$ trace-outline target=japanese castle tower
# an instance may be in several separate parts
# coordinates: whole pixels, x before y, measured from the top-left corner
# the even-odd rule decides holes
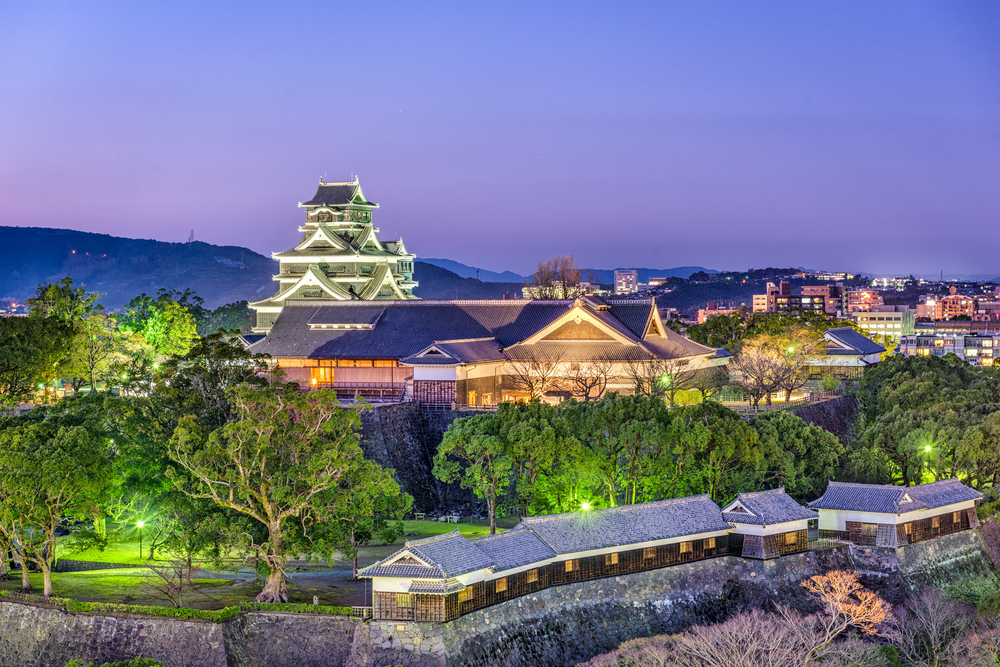
[[[298,228],[302,235],[301,242],[294,248],[271,255],[279,262],[280,272],[272,278],[280,283],[276,296],[249,305],[255,312],[254,333],[267,333],[289,299],[352,300],[400,300],[415,299],[412,293],[418,283],[413,281],[414,255],[407,252],[401,239],[393,242],[380,242],[376,235],[379,229],[372,224],[372,211],[379,206],[364,197],[358,179],[348,182],[320,182],[317,192],[311,200],[298,205],[306,210],[305,223]]]

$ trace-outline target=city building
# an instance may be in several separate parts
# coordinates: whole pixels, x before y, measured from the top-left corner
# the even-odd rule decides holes
[[[631,294],[638,291],[638,274],[637,270],[614,270],[614,294],[619,295]]]
[[[819,512],[819,537],[840,539],[861,545],[895,548],[972,528],[977,528],[979,524],[975,508],[984,495],[964,485],[955,478],[908,487],[904,487],[836,482],[831,481],[822,497],[807,505]]]
[[[529,376],[544,372],[544,388],[534,387],[544,400],[558,401],[577,392],[576,381],[596,383],[601,390],[630,393],[635,384],[628,379],[632,365],[665,358],[694,370],[728,363],[729,353],[700,345],[664,327],[652,299],[603,299],[590,295],[574,300],[425,300],[347,301],[304,299],[289,299],[266,336],[247,337],[250,352],[268,354],[288,380],[316,388],[331,388],[346,399],[358,395],[394,401],[407,396],[429,404],[490,406],[505,400],[522,400],[528,396]]]
[[[836,282],[837,281],[845,281],[853,279],[854,275],[848,272],[806,272],[804,275],[805,278],[809,278]]]
[[[951,319],[958,316],[966,316],[972,319],[976,313],[976,301],[972,298],[958,293],[956,286],[950,286],[949,295],[944,297],[927,296],[924,303],[918,305],[916,314],[917,318],[928,318],[935,321]]]
[[[905,356],[919,355],[934,356],[944,356],[952,353],[975,366],[992,366],[1000,356],[1000,332],[992,335],[955,335],[939,334],[935,335],[917,334],[902,337],[896,352]]]
[[[883,300],[880,293],[876,290],[849,290],[847,293],[847,307],[844,312],[848,313],[869,312],[877,309],[883,305]]]
[[[827,312],[827,291],[822,287],[817,287],[804,293],[792,294],[790,282],[782,282],[777,285],[768,281],[765,295],[754,295],[753,306],[754,312],[816,311]],[[808,290],[804,286],[802,290]]]
[[[978,527],[975,507],[983,495],[953,479],[911,487],[899,487],[831,482],[824,495],[803,508],[780,489],[739,495],[721,510],[707,494],[610,508],[524,518],[512,530],[469,540],[457,530],[438,536],[405,542],[403,548],[359,571],[359,576],[372,581],[372,620],[381,621],[445,622],[484,608],[556,586],[659,569],[711,558],[730,557],[769,560],[808,550],[808,521],[819,521],[819,537],[875,547],[895,548]]]
[[[858,325],[869,334],[876,334],[885,335],[897,340],[902,336],[914,334],[915,311],[906,306],[888,306],[882,305],[869,312],[855,312],[853,318]]]
[[[651,287],[657,287],[662,285],[670,279],[667,277],[650,277],[648,280],[648,285]]]
[[[719,315],[729,315],[741,310],[737,308],[720,308],[714,303],[709,303],[705,309],[698,309],[698,324],[700,325],[705,323],[710,318]]]
[[[378,204],[366,200],[357,178],[350,182],[320,182],[315,197],[298,205],[305,210],[305,220],[298,230],[303,234],[300,243],[292,249],[271,254],[279,263],[279,273],[272,277],[279,285],[277,295],[248,305],[254,312],[253,332],[260,333],[268,332],[290,299],[307,300],[373,301],[414,299],[413,290],[418,284],[413,280],[414,254],[407,253],[402,240],[381,242],[377,237],[378,228],[373,226],[372,215]]]
[[[903,291],[911,280],[907,277],[880,277],[872,279],[871,287],[889,289],[897,291]]]

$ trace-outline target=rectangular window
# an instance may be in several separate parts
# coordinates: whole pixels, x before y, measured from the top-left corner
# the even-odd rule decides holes
[[[411,594],[405,593],[397,593],[396,596],[396,608],[412,608],[412,598]]]
[[[354,360],[347,360],[341,359],[336,362],[339,367],[354,367]]]
[[[932,529],[936,529],[939,528],[940,524],[940,518],[939,516],[935,516],[931,518],[931,525]]]
[[[374,367],[396,367],[396,362],[392,360],[374,360]]]
[[[458,599],[459,603],[465,602],[472,599],[473,595],[473,591],[472,587],[468,587],[458,592]]]
[[[643,549],[643,559],[651,559],[655,558],[656,552],[656,547],[648,547]]]
[[[793,546],[797,544],[797,533],[793,532],[785,533],[785,546]]]
[[[912,533],[912,523],[908,523],[910,522],[904,524],[905,534],[907,535],[911,535]]]
[[[532,569],[527,572],[526,583],[534,583],[538,581],[538,569]]]
[[[574,570],[578,569],[577,562],[576,560],[569,560],[565,562],[565,572],[569,573],[574,571]]]
[[[705,549],[716,549],[716,538],[712,537],[705,540]]]
[[[495,580],[495,592],[498,593],[505,592],[507,589],[507,577]]]
[[[618,564],[618,553],[611,553],[609,554],[605,554],[605,565],[607,566],[614,565]]]
[[[356,366],[359,367],[371,367],[374,365],[373,364],[372,360],[356,360]]]
[[[952,523],[961,523],[961,511],[957,511],[952,513]]]
[[[680,554],[692,553],[693,549],[693,542],[682,542],[680,545]]]

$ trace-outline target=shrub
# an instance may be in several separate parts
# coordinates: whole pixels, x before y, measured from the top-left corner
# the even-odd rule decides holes
[[[329,615],[350,616],[353,612],[352,607],[336,606],[328,606],[299,603],[279,603],[257,602],[249,602],[240,604],[240,610],[245,612],[260,611],[264,611]]]
[[[239,607],[229,607],[219,610],[203,610],[184,608],[171,608],[165,607],[93,602],[82,602],[68,599],[66,606],[67,611],[74,613],[103,613],[117,615],[129,615],[156,616],[176,618],[187,620],[199,620],[219,623],[224,622],[236,617],[241,612]]]

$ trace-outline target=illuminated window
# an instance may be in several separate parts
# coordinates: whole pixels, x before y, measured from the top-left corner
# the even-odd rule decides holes
[[[396,362],[392,360],[375,360],[374,363],[374,367],[396,367]]]
[[[612,553],[608,554],[605,554],[605,565],[608,566],[618,564],[618,553]]]
[[[458,599],[459,603],[465,602],[472,599],[473,595],[473,590],[470,586],[458,592]]]
[[[712,537],[705,540],[705,548],[708,549],[712,549],[716,548],[716,538]]]
[[[538,569],[532,569],[527,572],[527,577],[526,579],[527,583],[534,583],[538,581]]]
[[[682,542],[680,545],[680,554],[691,553],[693,550],[693,542]]]
[[[797,544],[797,533],[793,532],[785,533],[785,546],[793,546]]]
[[[356,366],[359,367],[371,367],[374,365],[373,364],[372,360],[357,360],[356,362]]]
[[[907,535],[911,535],[912,533],[912,523],[905,523],[904,526],[905,534]]]
[[[936,529],[940,527],[940,516],[936,516],[931,518],[931,528]]]
[[[337,365],[340,367],[353,367],[354,365],[354,361],[352,360],[344,360],[342,359],[337,361]]]
[[[649,547],[643,549],[643,559],[651,559],[655,557],[656,551],[655,547]]]
[[[396,596],[396,608],[412,608],[412,596],[407,593],[397,593]]]
[[[952,513],[952,523],[960,523],[961,521],[961,512],[957,511]]]
[[[565,572],[572,572],[578,568],[577,563],[579,561],[573,560],[569,560],[565,562]]]
[[[495,580],[495,592],[498,593],[505,592],[507,589],[507,577]]]

